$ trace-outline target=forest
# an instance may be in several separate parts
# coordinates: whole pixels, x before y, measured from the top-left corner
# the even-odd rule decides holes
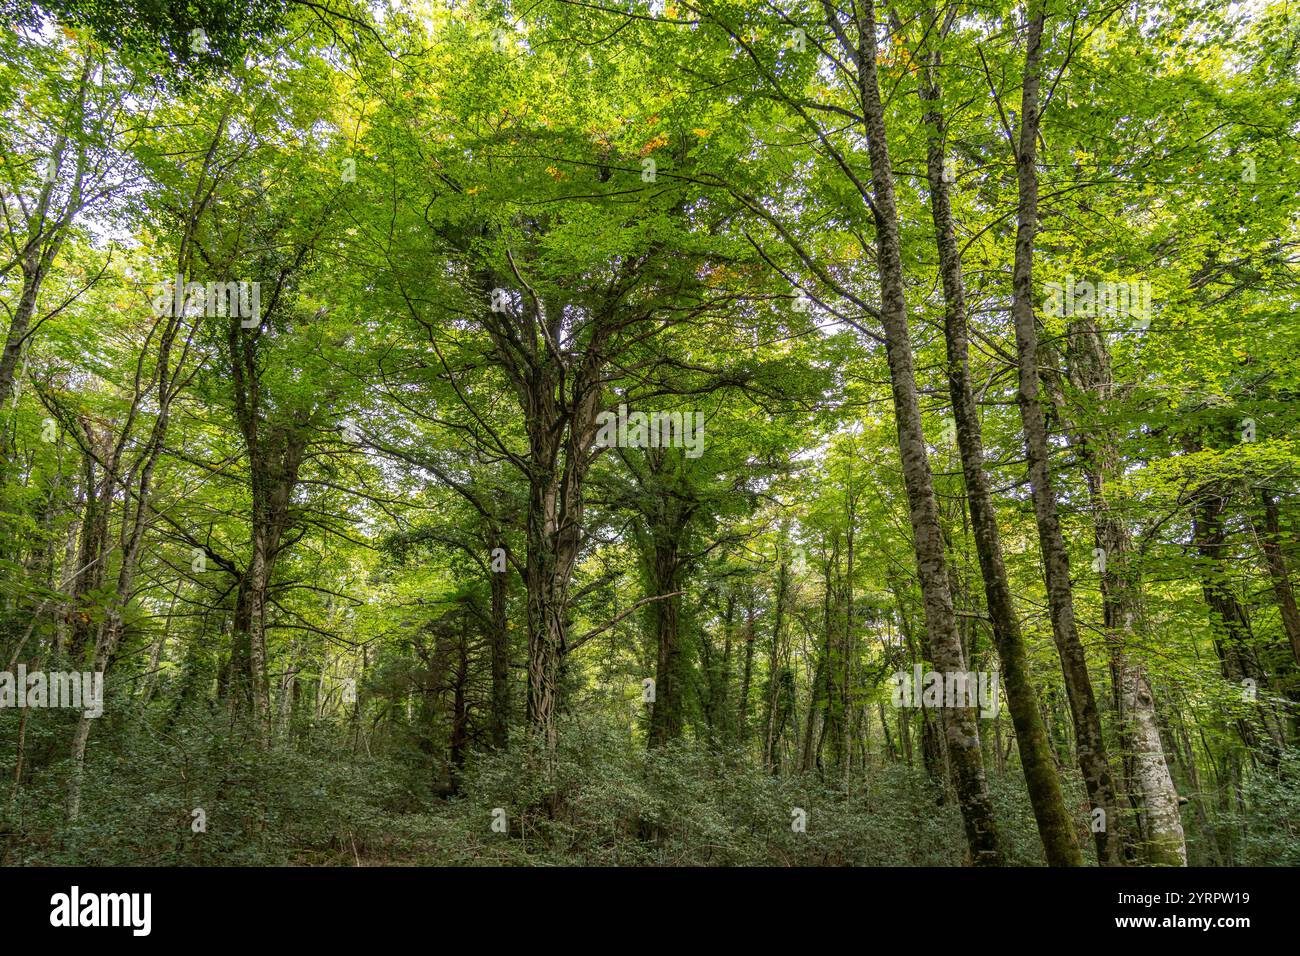
[[[1300,865],[1300,15],[1286,0],[0,0],[0,866],[1228,867]]]

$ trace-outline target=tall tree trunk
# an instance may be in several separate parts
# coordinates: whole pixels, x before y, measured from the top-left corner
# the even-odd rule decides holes
[[[1040,399],[1039,350],[1034,308],[1032,275],[1038,208],[1037,142],[1039,133],[1039,94],[1044,16],[1042,0],[1031,0],[1026,38],[1027,50],[1022,89],[1020,129],[1016,159],[1019,197],[1013,275],[1013,314],[1019,374],[1018,403],[1024,430],[1030,482],[1046,581],[1049,610],[1074,726],[1078,761],[1092,807],[1103,811],[1104,826],[1093,830],[1100,865],[1122,865],[1122,838],[1114,787],[1084,648],[1079,638],[1074,617],[1069,556],[1060,525],[1050,463],[1050,454],[1044,410]]]
[[[153,474],[161,453],[170,421],[170,408],[180,389],[182,372],[191,340],[186,338],[175,368],[171,366],[172,349],[178,332],[183,328],[183,316],[174,316],[165,322],[159,341],[159,354],[153,382],[158,412],[140,460],[134,491],[124,486],[122,552],[116,587],[103,624],[97,631],[92,672],[105,675],[116,652],[124,630],[124,616],[133,592],[135,576],[146,531],[149,527]],[[72,748],[72,769],[69,782],[68,819],[75,822],[79,814],[85,753],[91,730],[91,719],[83,712],[79,715]],[[115,475],[143,397],[138,371],[132,405],[106,470],[110,480]],[[103,506],[107,514],[108,501]]]
[[[801,769],[805,772],[821,765],[821,741],[832,719],[829,707],[831,692],[829,676],[831,670],[830,663],[833,651],[835,589],[834,584],[835,552],[834,547],[824,563],[823,574],[823,599],[821,636],[815,651],[815,664],[810,689],[805,725],[805,733]]]
[[[71,623],[68,645],[69,658],[75,663],[83,662],[97,629],[92,612],[91,595],[102,587],[106,573],[108,526],[113,487],[112,477],[107,468],[99,465],[98,460],[107,456],[107,441],[103,432],[86,422],[84,428],[87,449],[83,459],[83,481],[85,497],[76,555],[70,583],[69,608]]]
[[[826,655],[824,650],[817,657],[811,681],[809,699],[805,716],[803,744],[800,765],[801,772],[809,772],[821,761],[817,746],[818,718],[824,709],[825,691]]]
[[[469,741],[469,717],[467,699],[467,691],[469,678],[468,641],[468,615],[463,613],[461,630],[456,645],[456,667],[453,680],[453,707],[450,743],[450,785],[452,794],[459,792]]]
[[[972,527],[994,639],[1001,664],[1002,677],[1030,800],[1047,862],[1053,866],[1079,866],[1083,863],[1040,712],[1030,664],[1011,595],[989,479],[985,472],[980,420],[970,377],[967,317],[960,257],[952,216],[949,185],[945,175],[946,130],[937,75],[940,53],[923,49],[922,97],[928,138],[927,173],[945,303],[944,326],[949,390],[953,406],[957,440],[970,511]]]
[[[728,588],[723,621],[724,647],[720,663],[716,670],[718,675],[716,692],[712,697],[713,724],[718,737],[722,739],[729,739],[732,731],[731,723],[731,689],[734,627],[736,604],[735,594]]]
[[[749,717],[750,695],[752,679],[755,637],[755,616],[752,590],[746,597],[746,614],[744,659],[741,677],[740,691],[738,696],[735,732],[737,741],[747,741],[749,732]]]
[[[881,312],[905,485],[908,498],[916,563],[925,609],[925,618],[935,665],[944,672],[964,672],[966,667],[955,618],[937,506],[923,432],[906,309],[897,211],[877,69],[876,17],[874,0],[865,0],[860,9],[858,70],[861,100],[868,141],[881,290]],[[983,765],[974,708],[944,708],[944,728],[971,859],[975,865],[999,865],[1002,853]]]
[[[1281,541],[1280,521],[1277,502],[1266,489],[1260,489],[1260,495],[1264,517],[1264,534],[1258,536],[1261,549],[1264,553],[1284,629],[1295,661],[1300,665],[1300,617]]]
[[[940,804],[946,799],[946,788],[949,775],[943,739],[935,730],[931,709],[920,708],[922,759],[927,775],[939,790]],[[905,662],[908,666],[932,659],[929,649],[929,641],[924,629],[918,636],[918,641],[913,641],[913,632],[901,590],[891,577],[890,589],[894,596],[898,613],[900,631],[903,637],[906,654]],[[909,714],[911,708],[899,708],[902,713]]]
[[[252,419],[252,426],[245,429],[245,441],[249,456],[252,497],[250,559],[240,579],[234,616],[231,669],[234,688],[231,704],[242,703],[250,712],[260,739],[269,741],[270,721],[270,698],[266,620],[270,588],[284,535],[294,520],[290,505],[307,445],[307,436],[301,423],[269,425]]]
[[[1215,484],[1201,493],[1194,507],[1193,529],[1196,546],[1201,559],[1202,592],[1210,611],[1216,635],[1214,641],[1225,680],[1239,687],[1252,687],[1255,700],[1269,688],[1269,680],[1250,641],[1250,626],[1246,611],[1234,592],[1228,573],[1227,534],[1223,519],[1228,503],[1228,496]],[[1270,765],[1275,763],[1285,743],[1283,733],[1270,708],[1263,704],[1251,703],[1247,714],[1236,721],[1239,733],[1249,749]]]
[[[657,747],[677,738],[682,730],[682,698],[686,677],[680,631],[680,595],[653,602],[657,649],[655,699],[651,712],[648,746]],[[663,529],[669,533],[654,536],[652,578],[656,594],[669,594],[677,591],[680,568],[677,529]]]
[[[543,742],[548,753],[553,751],[558,741],[555,721],[558,705],[560,664],[565,644],[568,589],[577,556],[576,531],[562,536],[557,503],[559,492],[552,481],[536,482],[531,490],[527,527],[528,552],[525,578],[529,635],[527,717],[530,727]]]
[[[856,449],[850,444],[846,496],[846,517],[847,521],[846,542],[845,617],[843,635],[839,698],[842,713],[840,737],[837,743],[841,774],[844,780],[848,781],[852,766],[851,729],[852,693],[854,654],[854,637],[856,626],[854,600],[854,577],[856,554],[857,491],[853,485],[852,458]]]
[[[1155,865],[1186,866],[1186,849],[1177,796],[1159,732],[1154,694],[1142,670],[1126,653],[1135,632],[1142,630],[1143,613],[1140,582],[1132,558],[1132,539],[1127,525],[1108,496],[1107,487],[1119,471],[1116,449],[1119,436],[1107,428],[1083,433],[1077,426],[1070,437],[1083,463],[1088,485],[1096,545],[1101,554],[1101,586],[1104,624],[1111,655],[1124,740],[1133,762],[1132,777],[1138,789],[1143,817],[1141,848],[1147,861]],[[1068,353],[1069,374],[1074,384],[1101,408],[1109,405],[1115,394],[1103,330],[1089,317],[1076,317],[1071,323]]]
[[[495,749],[503,749],[508,745],[510,716],[509,655],[509,634],[507,617],[508,571],[495,572],[489,569],[491,596],[490,625],[491,631],[491,689],[490,738]],[[503,546],[503,542],[494,530],[489,537],[489,553]]]
[[[523,468],[529,484],[526,524],[525,578],[528,637],[528,687],[526,716],[530,731],[542,741],[547,754],[553,753],[558,742],[556,722],[559,703],[561,664],[566,651],[569,590],[581,547],[585,483],[592,462],[602,395],[613,305],[608,305],[592,323],[586,348],[577,359],[559,349],[566,303],[528,298],[521,316],[482,310],[482,319],[519,401],[529,444],[528,459],[515,462]],[[492,272],[484,270],[477,276],[484,292],[498,285]]]
[[[785,617],[785,607],[788,590],[789,570],[788,565],[783,558],[779,563],[776,595],[774,603],[774,618],[768,658],[768,680],[764,716],[764,731],[763,752],[765,769],[775,772],[778,768],[778,743],[784,724],[781,719],[783,680],[786,671],[783,665],[783,641]]]

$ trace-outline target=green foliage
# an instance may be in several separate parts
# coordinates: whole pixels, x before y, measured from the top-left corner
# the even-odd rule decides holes
[[[932,658],[893,408],[901,390],[916,387],[961,645],[970,668],[997,670],[980,558],[954,433],[914,42],[931,8],[905,0],[879,53],[916,382],[892,382],[878,318],[881,281],[861,92],[822,3],[542,4],[524,9],[481,0],[380,5],[338,0],[0,0],[0,182],[4,392],[0,394],[0,665],[106,667],[110,705],[75,756],[75,714],[0,709],[0,837],[5,863],[218,864],[962,865],[964,836],[935,722],[889,706],[888,675]],[[1192,864],[1295,863],[1300,637],[1287,609],[1300,556],[1300,326],[1296,316],[1298,50],[1286,3],[1230,6],[1172,0],[1134,9],[1051,4],[1045,43],[1052,101],[1042,126],[1035,294],[1053,479],[1072,570],[1072,601],[1117,781],[1133,790],[1134,754],[1117,678],[1121,663],[1146,676]],[[938,67],[983,448],[1016,616],[1080,845],[1092,853],[1024,459],[1010,302],[1018,183],[1010,144],[1025,53],[1017,4],[955,8]],[[1151,315],[1093,315],[1111,383],[1079,383],[1080,319],[1045,308],[1049,285],[1067,279],[1150,283]],[[1042,855],[1008,716],[980,725],[1006,861],[1035,866]],[[702,448],[596,447],[582,419],[621,407],[703,417]],[[157,284],[176,275],[198,283],[259,282],[260,316],[160,309]],[[1093,564],[1100,517],[1123,525],[1140,615],[1119,622]],[[534,739],[539,685],[556,691],[556,749]],[[1102,490],[1086,461],[1098,448],[1114,460]],[[1121,793],[1130,842],[1145,815]],[[555,644],[555,673],[540,681],[540,649]]]
[[[1241,852],[1241,865],[1292,867],[1300,865],[1300,833],[1297,829],[1300,818],[1300,753],[1293,749],[1285,753],[1276,768],[1252,778],[1244,789],[1243,798],[1251,811],[1244,817]]]

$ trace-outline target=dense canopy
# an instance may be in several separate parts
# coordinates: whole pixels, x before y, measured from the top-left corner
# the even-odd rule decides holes
[[[1285,1],[875,0],[410,0],[0,1],[0,519],[0,864],[406,864],[1300,865],[1300,405],[1300,33]]]

